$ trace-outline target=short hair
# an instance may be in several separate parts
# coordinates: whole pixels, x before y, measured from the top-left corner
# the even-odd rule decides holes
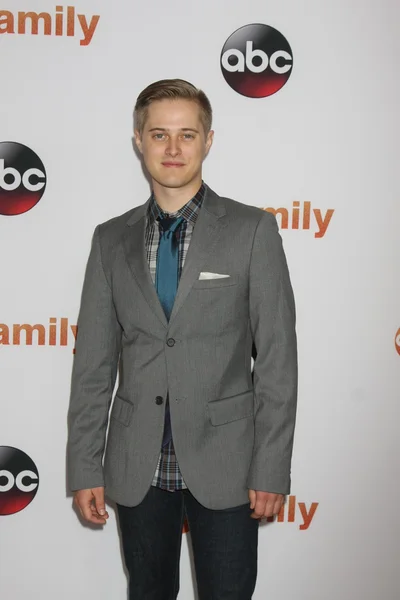
[[[209,100],[205,93],[187,81],[180,79],[163,79],[155,82],[146,87],[139,95],[136,101],[134,112],[135,127],[141,135],[148,115],[148,108],[152,102],[167,99],[184,99],[196,102],[200,109],[200,117],[206,136],[211,129],[212,123],[212,108]]]

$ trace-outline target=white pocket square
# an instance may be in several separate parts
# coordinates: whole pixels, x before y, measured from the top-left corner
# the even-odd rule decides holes
[[[231,276],[227,274],[222,274],[207,272],[201,272],[199,276],[199,280],[206,280],[217,279],[228,278]]]

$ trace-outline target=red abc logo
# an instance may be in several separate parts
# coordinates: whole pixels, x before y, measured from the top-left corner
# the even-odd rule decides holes
[[[289,44],[285,37],[277,30],[267,25],[259,24],[251,24],[240,28],[231,35],[225,43],[221,53],[221,69],[227,83],[236,91],[245,96],[255,98],[265,97],[274,94],[285,85],[290,76],[293,65],[293,55]]]
[[[37,492],[39,484],[39,475],[35,464],[29,456],[20,450],[7,446],[0,446],[0,515],[8,515],[16,513],[22,510],[31,503]]]
[[[0,142],[0,214],[9,216],[22,214],[28,211],[38,203],[44,193],[46,185],[46,172],[43,164],[39,157],[29,148],[25,145],[14,142]]]
[[[398,353],[400,356],[400,328],[399,328],[396,334],[395,339],[395,346]]]

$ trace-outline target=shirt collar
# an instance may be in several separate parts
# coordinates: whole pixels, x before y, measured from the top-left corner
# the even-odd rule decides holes
[[[151,225],[158,219],[165,218],[166,216],[179,217],[181,216],[194,227],[198,217],[200,209],[202,205],[205,194],[206,187],[203,181],[202,184],[195,196],[180,209],[173,213],[166,213],[160,208],[155,199],[154,192],[152,194],[148,210],[148,215],[149,225]]]

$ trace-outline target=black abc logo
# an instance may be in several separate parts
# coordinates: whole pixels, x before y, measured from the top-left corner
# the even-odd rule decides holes
[[[261,24],[251,24],[242,27],[235,31],[226,41],[221,52],[221,67],[223,75],[230,87],[242,95],[253,98],[267,97],[275,93],[283,87],[289,79],[293,66],[293,53],[287,40],[279,31],[267,25]]]
[[[16,513],[22,510],[32,502],[38,490],[39,482],[39,474],[36,466],[32,459],[25,453],[17,448],[6,446],[0,446],[0,515],[8,515]]]
[[[0,214],[9,216],[22,214],[28,211],[36,205],[42,197],[46,187],[46,172],[43,164],[38,155],[25,145],[15,142],[0,142]]]

